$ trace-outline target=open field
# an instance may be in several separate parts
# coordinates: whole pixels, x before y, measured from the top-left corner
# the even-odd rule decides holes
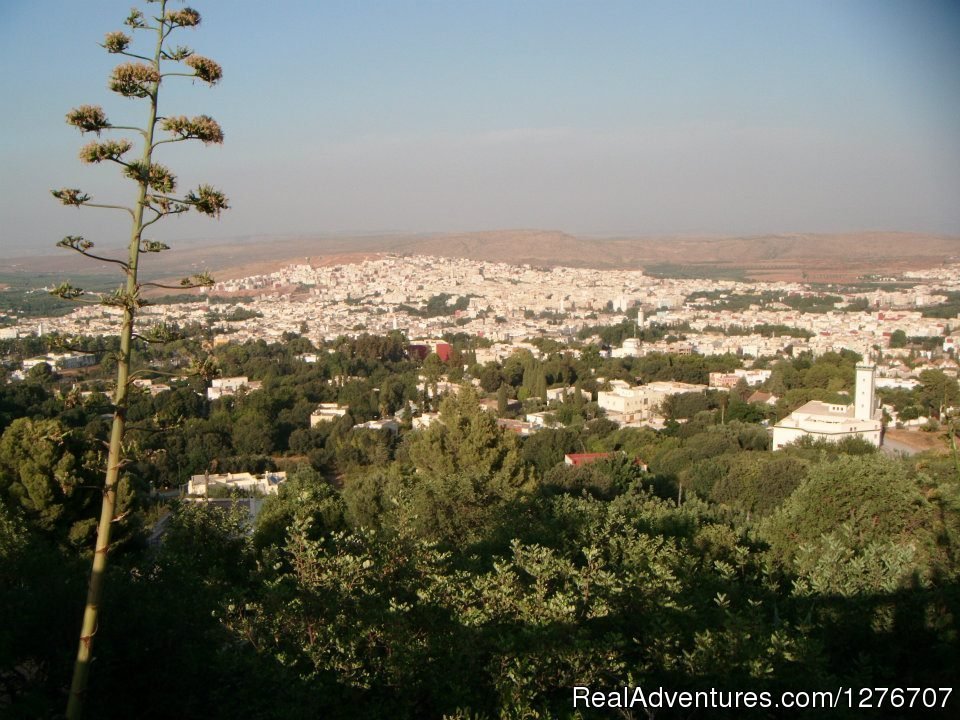
[[[919,430],[910,430],[886,429],[885,440],[892,440],[897,444],[905,446],[916,452],[921,452],[932,450],[944,453],[948,451],[946,440],[940,432],[926,432]]]

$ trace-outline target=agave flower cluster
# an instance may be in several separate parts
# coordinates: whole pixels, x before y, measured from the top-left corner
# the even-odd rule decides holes
[[[165,118],[161,124],[161,128],[176,135],[183,139],[199,139],[205,144],[219,144],[223,142],[223,133],[219,124],[212,118],[206,115],[201,115],[191,119],[183,116]]]
[[[225,135],[219,124],[209,115],[158,117],[157,127],[171,134],[171,139],[155,141],[151,130],[112,125],[102,107],[95,105],[82,105],[67,113],[66,121],[84,133],[115,129],[138,130],[148,142],[142,159],[134,160],[125,159],[125,155],[133,149],[133,143],[127,139],[121,139],[91,142],[82,147],[79,154],[81,161],[87,163],[115,162],[123,166],[123,174],[143,186],[140,205],[156,214],[150,224],[164,216],[179,214],[192,210],[217,218],[229,206],[225,195],[211,186],[203,185],[181,197],[173,197],[177,187],[177,178],[170,169],[152,160],[152,152],[160,143],[198,140],[205,144],[221,144]],[[128,50],[133,40],[126,32],[114,31],[105,35],[102,45],[108,53],[125,55],[133,60],[116,65],[109,79],[110,89],[126,97],[151,99],[156,113],[156,100],[162,81],[169,75],[183,75],[187,73],[161,73],[162,61],[181,63],[192,71],[192,76],[214,86],[222,77],[222,68],[215,61],[195,54],[191,48],[179,45],[159,48],[152,62]],[[134,31],[157,31],[163,43],[173,29],[199,26],[202,17],[195,9],[164,10],[161,15],[150,17],[134,7],[123,24]],[[133,212],[131,208],[93,203],[89,195],[76,188],[63,188],[51,192],[63,205],[124,209]],[[164,243],[140,240],[137,245],[142,252],[158,252],[168,248]],[[90,248],[72,237],[60,243],[62,247],[83,251]]]
[[[130,13],[124,22],[125,25],[134,29],[144,28],[146,25],[143,13],[139,10],[135,8],[132,8]]]
[[[124,52],[131,42],[131,38],[121,31],[114,31],[106,34],[103,44],[103,47],[110,53],[114,54]]]
[[[179,214],[189,211],[190,206],[182,201],[159,194],[151,194],[146,196],[145,200],[154,211],[158,211],[167,215]]]
[[[151,240],[142,240],[140,247],[140,251],[146,253],[155,253],[170,249],[170,246],[162,242]]]
[[[222,70],[220,65],[214,61],[208,58],[194,54],[185,59],[184,63],[195,71],[195,76],[211,85],[216,84],[222,77]]]
[[[81,236],[67,236],[57,243],[58,247],[68,248],[83,251],[89,250],[94,247],[94,242],[86,240]]]
[[[166,167],[158,163],[151,163],[147,165],[140,161],[133,161],[128,164],[124,171],[125,175],[131,179],[145,183],[148,187],[157,192],[167,193],[174,192],[176,188],[176,176]]]
[[[68,124],[72,125],[80,129],[82,133],[89,132],[94,132],[98,134],[103,130],[111,126],[104,111],[101,106],[87,105],[82,105],[68,112],[66,117]]]
[[[167,11],[165,17],[170,25],[176,27],[194,27],[200,24],[201,18],[199,13],[195,10],[189,7],[176,11]]]
[[[50,294],[65,299],[76,299],[84,294],[83,290],[65,282],[60,284],[50,291]]]
[[[160,82],[160,73],[154,66],[144,63],[131,63],[123,63],[114,69],[108,84],[111,90],[127,97],[145,98],[151,95],[155,87]]]
[[[161,57],[166,60],[178,61],[182,61],[194,54],[193,50],[188,47],[179,45],[173,48],[165,48],[161,50]]]
[[[79,206],[85,204],[90,200],[90,196],[77,188],[61,188],[63,189],[51,191],[53,196],[67,206]]]
[[[200,185],[196,192],[190,191],[186,197],[186,201],[193,205],[195,209],[203,214],[214,217],[219,217],[222,210],[229,209],[226,196],[223,193],[208,185]]]
[[[122,155],[127,152],[132,148],[132,144],[129,140],[123,139],[100,142],[94,141],[82,147],[79,154],[81,161],[88,163],[98,163],[106,160],[115,161],[119,161]]]

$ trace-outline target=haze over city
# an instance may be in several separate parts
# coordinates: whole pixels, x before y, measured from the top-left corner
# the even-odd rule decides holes
[[[316,3],[297,1],[274,6],[247,2],[213,3],[204,8],[204,25],[186,40],[224,64],[224,81],[213,91],[171,86],[162,103],[171,112],[210,113],[226,132],[225,146],[203,152],[174,149],[163,155],[185,184],[208,180],[228,192],[233,209],[217,224],[185,216],[158,229],[157,237],[169,240],[297,233],[430,232],[516,228],[556,229],[580,235],[723,234],[897,230],[956,235],[960,228],[960,10],[953,2],[432,3]],[[108,169],[83,167],[76,156],[82,138],[62,121],[67,110],[82,103],[102,104],[117,123],[136,116],[135,102],[110,96],[104,82],[114,60],[95,45],[106,29],[118,26],[115,6],[61,2],[5,2],[0,9],[0,92],[6,100],[0,145],[0,253],[7,256],[50,252],[60,236],[80,233],[106,245],[121,244],[128,233],[123,217],[60,208],[49,196],[50,187],[82,187],[100,198],[121,197],[130,189]]]

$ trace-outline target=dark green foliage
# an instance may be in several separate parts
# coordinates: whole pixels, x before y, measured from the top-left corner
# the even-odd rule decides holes
[[[266,498],[258,516],[253,541],[256,548],[260,549],[281,547],[285,542],[289,529],[295,525],[309,520],[313,534],[324,534],[344,528],[344,501],[322,476],[308,466],[302,466],[288,475],[287,482],[280,486],[279,493]]]
[[[627,319],[616,325],[586,327],[579,332],[578,336],[581,340],[598,335],[606,345],[615,346],[621,346],[625,338],[636,338],[642,342],[654,342],[663,339],[672,334],[679,334],[690,329],[689,325],[665,325],[652,323],[640,329],[635,320]]]
[[[480,408],[471,390],[463,388],[458,396],[445,399],[440,411],[442,421],[408,437],[405,452],[413,471],[395,501],[403,523],[409,523],[425,536],[446,543],[466,543],[480,539],[494,506],[517,497],[529,483],[526,470],[522,464],[517,440],[512,434],[504,435],[491,414]]]
[[[93,494],[82,487],[93,483],[93,473],[84,464],[86,449],[56,420],[33,420],[21,418],[13,421],[0,438],[0,496],[22,511],[29,522],[46,531],[72,532],[76,541],[85,540],[83,526],[71,531],[73,524],[84,521],[87,514],[92,517],[91,500]]]
[[[241,322],[263,317],[261,312],[243,307],[237,307],[229,312],[219,314],[211,313],[210,321],[213,322],[223,321],[228,322]]]
[[[956,318],[960,312],[960,292],[947,292],[947,301],[940,304],[932,305],[921,308],[922,315],[925,317],[952,319]]]
[[[639,487],[643,480],[643,472],[633,459],[623,453],[616,453],[607,458],[603,458],[579,467],[564,465],[556,465],[544,474],[543,488],[547,493],[562,492],[577,496],[586,495],[602,499],[609,500],[633,487]]]
[[[704,393],[696,392],[680,393],[671,395],[666,398],[661,409],[662,414],[669,419],[688,419],[694,417],[697,413],[709,409],[710,404],[707,397]]]
[[[732,456],[725,469],[709,490],[709,497],[717,502],[731,506],[748,513],[766,515],[781,505],[801,483],[806,476],[807,464],[804,460],[780,453],[768,454],[749,453]]]
[[[764,536],[770,544],[772,556],[789,565],[803,549],[825,542],[844,525],[847,529],[845,536],[854,550],[862,551],[877,542],[912,548],[915,555],[910,567],[929,577],[940,551],[936,549],[935,510],[904,463],[874,454],[859,456],[842,456],[810,468],[806,480],[765,526]]]
[[[948,376],[940,370],[926,370],[921,372],[919,377],[921,385],[918,395],[919,404],[935,417],[940,417],[945,407],[960,405],[960,387],[957,380]]]
[[[264,380],[262,390],[210,403],[186,383],[154,397],[138,392],[131,402],[131,456],[126,483],[178,484],[194,473],[281,467],[291,474],[278,495],[265,498],[254,528],[243,509],[230,512],[213,504],[169,504],[130,492],[105,600],[112,622],[100,630],[89,704],[92,717],[318,718],[572,717],[570,685],[788,690],[904,684],[950,686],[957,675],[957,544],[960,539],[960,483],[951,457],[892,461],[862,442],[805,443],[771,454],[767,428],[748,422],[740,398],[699,395],[687,421],[664,431],[617,427],[576,395],[547,409],[572,425],[523,438],[501,431],[470,388],[441,402],[441,422],[424,431],[403,427],[400,436],[353,428],[353,416],[309,428],[309,414],[317,403],[347,398],[361,415],[375,416],[420,400],[411,390],[420,368],[405,358],[399,337],[341,341],[319,349],[317,364],[305,364],[292,354],[311,349],[253,343],[216,349],[222,372]],[[77,620],[70,613],[86,587],[78,540],[90,532],[80,496],[53,482],[49,516],[23,505],[12,487],[21,470],[55,480],[60,463],[82,470],[88,454],[101,448],[105,395],[57,397],[55,379],[0,388],[0,411],[9,414],[0,465],[0,603],[18,620],[0,631],[0,716],[49,717],[58,712]],[[607,376],[699,377],[709,368],[730,367],[736,359],[589,359],[548,356],[537,362],[549,383],[594,388],[588,363]],[[776,363],[774,375],[793,397],[848,389],[856,357],[846,353]],[[523,353],[483,369],[509,399],[520,388],[533,357]],[[575,468],[561,464],[565,452],[610,452],[611,458]],[[151,357],[160,369],[193,346],[190,342]],[[952,387],[938,376],[927,376],[928,400]],[[919,390],[904,397],[905,407],[919,405]],[[710,717],[740,717],[717,709]]]
[[[835,295],[816,293],[803,294],[793,293],[788,294],[772,291],[748,294],[729,294],[722,291],[705,291],[692,294],[688,300],[693,300],[699,298],[710,300],[709,306],[716,309],[727,310],[744,310],[753,305],[762,306],[772,303],[780,303],[802,312],[823,313],[835,310],[835,304],[843,301],[842,297]],[[866,309],[864,303],[857,303],[847,307],[851,311],[862,311]]]
[[[545,429],[525,439],[523,443],[521,454],[524,461],[533,466],[541,476],[554,466],[563,462],[565,454],[579,451],[582,446],[581,440],[576,432],[568,429]]]
[[[907,344],[907,337],[905,331],[898,329],[892,332],[890,336],[889,345],[890,348],[904,348]]]
[[[734,356],[728,355],[706,357],[699,355],[670,355],[659,353],[653,353],[640,358],[633,359],[630,367],[633,373],[637,374],[642,382],[646,383],[663,380],[669,380],[697,384],[708,384],[710,372],[728,372],[740,366],[740,360]]]
[[[402,304],[397,306],[397,310],[402,310],[412,315],[427,318],[451,316],[458,311],[466,310],[469,306],[469,296],[459,296],[454,303],[449,303],[453,296],[446,293],[441,293],[430,297],[423,308],[416,308]]]
[[[791,337],[803,339],[810,339],[814,334],[808,330],[782,324],[770,324],[765,323],[752,326],[730,325],[725,327],[707,326],[702,330],[706,332],[714,332],[731,336],[740,336],[758,334],[770,337]]]

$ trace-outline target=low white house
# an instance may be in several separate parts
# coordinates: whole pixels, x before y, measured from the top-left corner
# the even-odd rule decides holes
[[[349,406],[342,406],[337,403],[322,403],[311,413],[310,420],[310,424],[311,428],[325,422],[332,422],[337,419],[346,415],[349,410]]]
[[[286,472],[267,472],[260,475],[254,475],[248,472],[234,473],[193,475],[188,483],[187,494],[194,496],[207,496],[210,490],[216,488],[223,488],[227,490],[236,490],[259,493],[264,495],[277,494],[279,485],[286,481]]]
[[[24,359],[22,363],[22,368],[24,372],[28,371],[34,367],[41,364],[46,363],[53,369],[73,369],[90,366],[96,364],[97,360],[93,354],[81,353],[68,352],[66,353],[50,353],[46,355]]]
[[[416,387],[418,392],[425,393],[428,398],[439,397],[445,395],[458,395],[461,388],[460,384],[447,381],[442,379],[435,383],[429,383],[422,375]]]
[[[399,434],[400,422],[394,418],[386,418],[384,419],[372,420],[362,423],[354,425],[352,429],[366,429],[378,431],[381,430],[386,430],[394,435]]]
[[[424,413],[418,416],[412,417],[412,426],[414,430],[425,429],[434,423],[439,421],[439,413],[434,412],[432,413]]]
[[[151,397],[163,392],[171,390],[171,387],[167,384],[155,382],[150,379],[145,379],[140,378],[133,380],[133,384],[140,389],[150,393]]]
[[[248,391],[259,390],[262,386],[261,381],[251,381],[245,376],[236,376],[238,377],[219,378],[213,379],[210,386],[207,390],[207,398],[212,401],[223,397],[235,395],[241,389]]]
[[[566,397],[575,395],[577,391],[575,387],[571,386],[566,387],[548,388],[546,392],[546,397],[548,401],[558,401],[562,400]],[[588,403],[592,398],[590,392],[585,390],[580,390],[581,395]]]
[[[551,419],[552,413],[549,411],[543,411],[539,412],[525,414],[525,421],[541,428],[550,427],[557,423]]]

